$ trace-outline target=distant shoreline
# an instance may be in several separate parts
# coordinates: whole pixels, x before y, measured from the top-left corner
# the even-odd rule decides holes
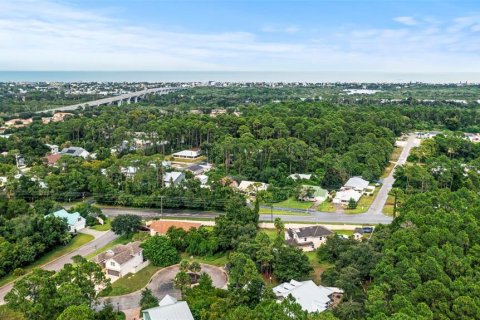
[[[350,82],[371,83],[400,83],[419,82],[437,84],[455,84],[459,83],[480,84],[480,72],[466,72],[450,73],[446,72],[432,73],[405,73],[371,72],[337,72],[327,71],[323,72],[285,71],[0,71],[0,82],[206,82],[210,81],[223,82],[296,82],[319,83]]]

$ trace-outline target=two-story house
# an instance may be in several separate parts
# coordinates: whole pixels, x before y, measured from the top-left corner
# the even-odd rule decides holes
[[[118,245],[96,256],[92,260],[101,266],[109,277],[114,280],[124,276],[129,273],[135,273],[142,269],[148,265],[148,261],[145,260],[143,256],[143,250],[140,246],[141,242],[138,241],[124,245]]]
[[[309,226],[311,227],[297,228],[290,228],[286,229],[285,234],[286,243],[292,245],[296,246],[300,248],[304,251],[313,251],[320,246],[326,242],[328,236],[332,235],[334,233],[332,231],[324,227],[320,226]]]

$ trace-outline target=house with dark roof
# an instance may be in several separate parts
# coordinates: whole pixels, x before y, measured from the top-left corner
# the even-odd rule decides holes
[[[142,269],[148,265],[148,261],[143,258],[143,250],[140,246],[141,242],[137,241],[124,245],[118,245],[92,258],[92,260],[101,266],[108,277],[114,280],[124,276],[129,273],[135,273]]]
[[[300,248],[304,251],[313,251],[320,246],[326,242],[328,237],[334,233],[332,231],[322,226],[308,226],[310,227],[296,228],[290,228],[286,229],[285,234],[286,243],[290,245],[296,246]]]
[[[89,157],[90,155],[90,153],[84,149],[80,147],[75,147],[71,146],[73,147],[64,148],[60,153],[60,154],[65,155],[67,155],[75,157],[81,157],[85,159]]]

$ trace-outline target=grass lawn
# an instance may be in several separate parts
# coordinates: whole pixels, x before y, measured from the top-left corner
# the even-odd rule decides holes
[[[348,214],[354,214],[363,213],[367,211],[379,192],[381,186],[376,186],[375,190],[373,194],[374,195],[366,196],[368,195],[363,195],[360,199],[357,204],[357,206],[355,209],[351,209],[345,208],[344,212]]]
[[[259,211],[260,214],[269,214],[273,213],[274,217],[276,215],[285,215],[304,216],[308,216],[309,214],[305,212],[305,213],[290,211],[277,210],[273,209],[273,210],[265,208],[260,208]]]
[[[126,294],[134,292],[143,288],[147,285],[152,276],[159,270],[163,267],[158,267],[151,265],[149,265],[144,268],[135,274],[128,274],[124,277],[123,277],[112,283],[112,290],[109,292],[101,291],[100,296],[117,296]]]
[[[331,267],[331,264],[327,263],[320,263],[317,256],[316,251],[312,251],[314,252],[305,252],[305,253],[309,260],[311,265],[312,266],[314,270],[311,275],[310,278],[312,280],[317,284],[320,284],[321,274],[326,270]]]
[[[395,147],[391,155],[390,160],[391,161],[385,169],[383,174],[382,174],[381,178],[386,178],[394,168],[394,162],[398,161],[399,158],[403,149],[399,147]]]
[[[107,219],[105,223],[102,225],[98,225],[92,226],[89,228],[98,231],[107,231],[111,229],[111,220],[109,219]]]
[[[276,229],[260,229],[259,231],[267,234],[272,241],[276,239],[277,235],[277,233]]]
[[[310,208],[313,204],[313,202],[301,201],[299,201],[293,197],[291,197],[288,199],[280,202],[274,203],[272,203],[273,207],[291,208],[305,210]],[[270,205],[270,203],[264,203],[264,205]]]
[[[333,231],[337,234],[341,234],[346,235],[348,236],[353,235],[353,230],[335,230]]]
[[[200,263],[213,265],[215,266],[222,267],[228,262],[227,255],[226,253],[222,254],[218,254],[210,257],[203,257],[193,256],[193,258],[187,253],[182,253],[181,256],[182,259],[188,260],[191,262],[196,261]]]
[[[383,209],[383,213],[387,215],[388,216],[393,216],[394,202],[394,196],[390,195],[389,194]]]
[[[333,203],[328,201],[325,201],[319,205],[316,210],[322,212],[331,212],[333,213],[337,211],[337,208]]]
[[[0,305],[0,319],[11,320],[25,320],[25,317],[21,313],[14,311],[10,309],[5,305]]]
[[[34,269],[42,266],[64,255],[73,251],[94,239],[93,235],[81,234],[77,234],[66,246],[60,246],[47,253],[38,259],[33,263],[23,268],[26,274]],[[21,277],[14,276],[12,272],[10,274],[0,279],[0,286],[7,284],[20,278]]]

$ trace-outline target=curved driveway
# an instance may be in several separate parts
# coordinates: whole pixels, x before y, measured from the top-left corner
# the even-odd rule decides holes
[[[152,293],[160,300],[166,295],[168,294],[179,299],[180,297],[180,290],[173,288],[173,280],[179,270],[179,265],[175,265],[173,266],[167,267],[160,270],[152,277],[146,287],[152,290]],[[105,297],[100,299],[100,303],[109,300],[114,307],[123,310],[133,309],[140,306],[141,290],[129,294],[120,296]],[[219,288],[225,288],[227,284],[227,276],[223,269],[211,265],[201,264],[201,273],[205,272],[212,278],[213,286]]]

